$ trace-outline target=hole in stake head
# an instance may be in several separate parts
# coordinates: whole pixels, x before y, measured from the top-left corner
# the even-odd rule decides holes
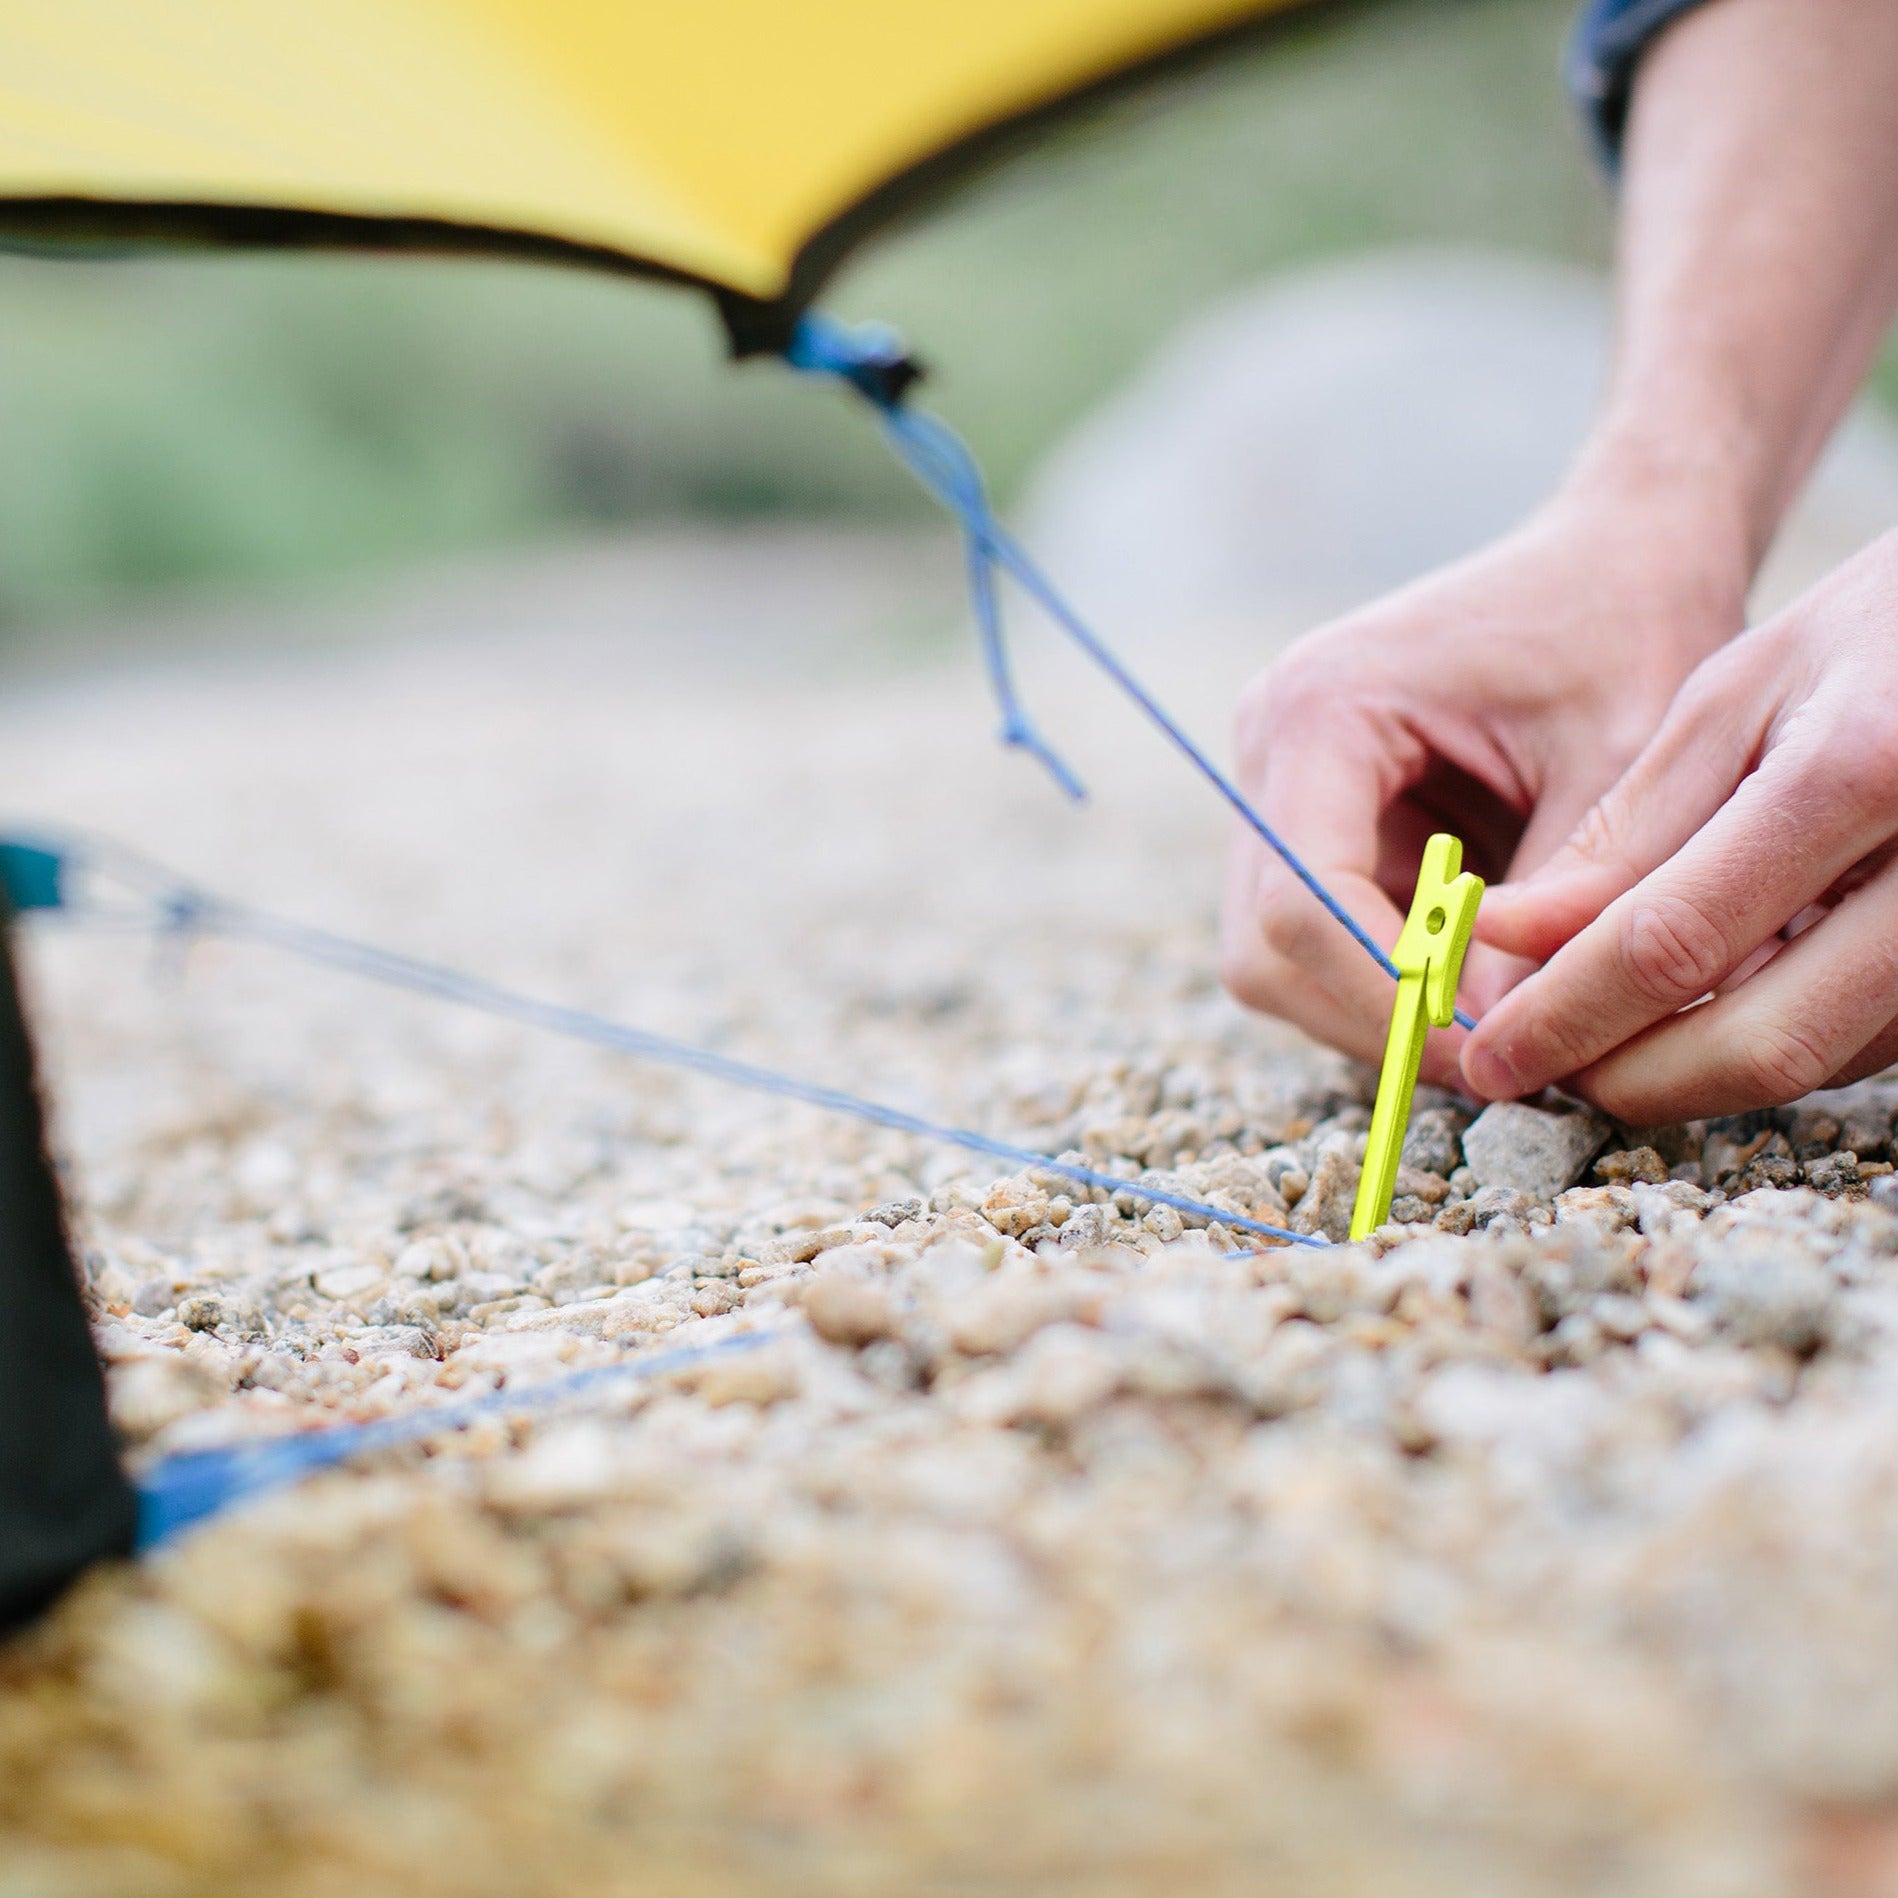
[[[1426,918],[1426,928],[1428,933],[1435,935],[1441,932],[1447,923],[1447,912],[1439,905],[1431,909]]]

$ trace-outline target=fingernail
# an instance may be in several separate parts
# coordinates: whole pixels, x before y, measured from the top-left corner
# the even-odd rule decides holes
[[[1518,1097],[1525,1091],[1522,1080],[1504,1054],[1492,1047],[1472,1045],[1466,1048],[1463,1063],[1465,1077],[1476,1093],[1487,1099],[1502,1099]]]

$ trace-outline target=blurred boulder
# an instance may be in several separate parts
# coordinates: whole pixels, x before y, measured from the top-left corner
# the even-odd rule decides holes
[[[1604,378],[1609,320],[1607,286],[1575,268],[1501,255],[1410,250],[1376,254],[1273,281],[1214,308],[1166,342],[1145,371],[1058,446],[1032,484],[1022,516],[1031,542],[1078,604],[1123,636],[1219,621],[1314,619],[1362,601],[1475,548],[1521,519],[1555,486],[1588,425]],[[1757,603],[1777,605],[1898,517],[1898,428],[1862,408],[1835,442],[1769,564]]]

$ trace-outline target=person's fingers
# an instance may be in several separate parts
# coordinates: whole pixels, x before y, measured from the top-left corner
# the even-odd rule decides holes
[[[1613,780],[1586,778],[1572,770],[1556,770],[1550,774],[1522,832],[1508,866],[1508,881],[1496,884],[1492,896],[1505,896],[1550,866],[1558,853],[1575,839],[1590,811],[1612,786]]]
[[[1880,1072],[1898,1062],[1898,1019],[1890,1023],[1823,1084],[1826,1088],[1842,1087]]]
[[[1467,949],[1459,987],[1459,1005],[1478,1022],[1500,1002],[1502,998],[1534,972],[1536,965],[1524,959],[1507,955],[1483,943],[1472,941]]]
[[[1530,873],[1490,892],[1477,926],[1477,938],[1509,953],[1544,963],[1617,899],[1686,844],[1752,768],[1766,733],[1770,694],[1742,689],[1742,675],[1722,666],[1690,679],[1647,747],[1599,800],[1577,812],[1563,842],[1538,865],[1534,856],[1549,842],[1543,811],[1536,812],[1517,855]],[[1552,808],[1546,820],[1550,827],[1558,820]]]
[[[1268,675],[1241,716],[1240,782],[1255,812],[1300,858],[1377,943],[1388,951],[1402,921],[1375,883],[1380,819],[1394,775],[1391,742],[1376,722],[1298,682],[1294,669],[1285,668]],[[1310,1032],[1363,1053],[1366,1024],[1377,1020],[1386,977],[1258,831],[1241,817],[1229,859],[1222,951],[1226,984],[1242,1002],[1291,1018]]]
[[[1396,985],[1342,938],[1338,967],[1349,971],[1355,961],[1362,969],[1351,981],[1328,985],[1313,980],[1304,970],[1255,943],[1244,977],[1265,1000],[1249,1003],[1290,1022],[1313,1037],[1375,1067],[1381,1062]],[[1456,1028],[1429,1033],[1420,1078],[1436,1086],[1459,1087],[1459,1054],[1464,1031]],[[1241,1000],[1248,1000],[1236,981],[1237,973],[1228,962],[1227,982]]]
[[[1478,1021],[1540,966],[1540,960],[1509,952],[1485,941],[1485,909],[1498,895],[1506,899],[1510,884],[1492,884],[1479,911],[1475,934],[1466,954],[1461,991],[1462,1006]],[[1570,838],[1594,802],[1594,789],[1560,781],[1549,784],[1524,830],[1510,863],[1510,878],[1515,882],[1532,875],[1555,849]]]
[[[1392,814],[1403,795],[1430,768],[1431,756],[1405,720],[1363,698],[1351,698],[1337,677],[1302,678],[1294,667],[1268,675],[1242,717],[1240,781],[1261,820],[1291,849],[1386,954],[1402,929],[1402,911],[1383,887],[1392,872]],[[1268,842],[1242,818],[1230,853],[1222,939],[1223,971],[1228,989],[1243,1002],[1290,1020],[1309,1033],[1373,1063],[1382,1057],[1395,985]],[[1462,1030],[1433,1031],[1427,1042],[1422,1076],[1437,1085],[1457,1085]],[[1470,958],[1468,979],[1500,994],[1516,972],[1491,971],[1483,952]]]
[[[1262,820],[1317,873],[1351,873],[1370,880],[1377,874],[1381,822],[1385,812],[1426,763],[1423,746],[1399,718],[1345,696],[1346,682],[1327,676],[1308,680],[1290,666],[1263,681],[1264,709],[1246,722],[1240,757],[1241,784]],[[1274,856],[1266,869],[1292,874]]]
[[[1793,1101],[1875,1056],[1898,1010],[1898,870],[1887,870],[1790,943],[1747,982],[1650,1028],[1577,1075],[1574,1085],[1607,1111],[1634,1124],[1657,1124]]]
[[[1248,830],[1233,838],[1222,929],[1221,962],[1225,986],[1243,1004],[1284,1018],[1308,1033],[1363,1058],[1374,1059],[1381,1045],[1390,1003],[1391,980],[1306,891],[1287,894],[1267,864],[1264,848]],[[1365,879],[1334,877],[1329,880],[1378,942],[1394,942],[1400,923],[1383,894]],[[1272,886],[1268,895],[1260,888],[1268,879]]]
[[[1475,1090],[1492,1098],[1531,1092],[1597,1061],[1623,1041],[1715,990],[1732,972],[1889,835],[1891,814],[1879,806],[1890,793],[1856,784],[1857,766],[1834,751],[1808,757],[1785,747],[1773,752],[1684,846],[1560,949],[1548,964],[1493,1008],[1466,1050],[1465,1074]]]
[[[1749,954],[1730,974],[1714,987],[1712,993],[1719,994],[1738,988],[1781,952],[1787,946],[1788,936],[1782,932],[1761,945]]]

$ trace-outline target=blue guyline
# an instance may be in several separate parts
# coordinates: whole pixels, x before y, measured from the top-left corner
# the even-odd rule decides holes
[[[797,369],[836,377],[876,407],[887,441],[916,479],[957,521],[964,537],[972,604],[990,679],[1002,716],[1001,739],[1039,759],[1064,792],[1077,800],[1085,794],[1079,778],[1040,733],[1019,701],[1006,655],[995,575],[1005,572],[1152,721],[1329,913],[1394,981],[1400,975],[1389,956],[1119,658],[1078,615],[993,512],[978,465],[964,442],[939,418],[904,406],[903,397],[914,378],[901,338],[884,324],[848,325],[809,311],[799,321],[784,358]],[[1472,1030],[1474,1019],[1458,1007],[1454,1020]]]
[[[1022,1169],[1048,1173],[1115,1195],[1122,1194],[1262,1237],[1310,1246],[1327,1242],[1213,1207],[1197,1200],[1070,1162],[621,1023],[585,1010],[538,1000],[478,977],[242,905],[189,885],[136,852],[101,841],[67,841],[39,836],[0,838],[0,880],[13,907],[126,920],[126,912],[93,907],[74,890],[70,870],[91,867],[144,894],[143,918],[180,940],[206,935],[259,943],[323,966],[758,1092],[773,1094],[920,1138],[961,1147]]]
[[[764,1331],[739,1334],[707,1345],[678,1348],[553,1378],[522,1390],[502,1389],[472,1399],[429,1407],[365,1424],[335,1426],[162,1458],[135,1482],[137,1505],[135,1552],[144,1555],[185,1530],[248,1499],[282,1488],[356,1457],[464,1427],[486,1416],[554,1404],[606,1385],[647,1378],[755,1348],[780,1334]]]

